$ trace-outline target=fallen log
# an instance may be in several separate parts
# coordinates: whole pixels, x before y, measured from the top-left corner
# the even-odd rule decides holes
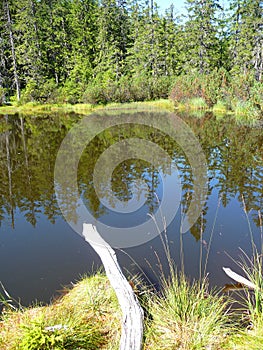
[[[105,269],[106,274],[116,294],[123,314],[122,325],[122,330],[120,344],[120,350],[139,350],[142,348],[143,330],[143,311],[135,294],[131,286],[125,277],[118,263],[115,251],[111,247],[100,235],[97,230],[96,227],[90,224],[83,224],[83,235],[86,241],[90,244],[100,257]]]
[[[240,275],[236,273],[229,268],[222,267],[223,271],[231,278],[237,282],[249,288],[254,290],[258,288],[257,287],[254,283]]]

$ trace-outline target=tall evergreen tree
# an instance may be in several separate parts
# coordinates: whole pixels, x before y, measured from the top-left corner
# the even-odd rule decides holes
[[[42,52],[41,48],[43,44],[41,42],[40,23],[41,19],[39,16],[39,8],[40,3],[36,0],[19,0],[16,4],[15,28],[19,38],[17,45],[17,59],[22,70],[21,74],[25,84],[33,84],[37,85],[43,83],[44,70],[42,59]]]
[[[16,96],[18,101],[20,99],[21,91],[19,74],[18,67],[17,55],[15,37],[14,29],[13,16],[12,16],[15,11],[15,4],[10,0],[3,0],[3,16],[5,23],[4,29],[5,29],[3,34],[7,34],[9,37],[9,41],[10,53],[12,64],[12,72],[10,68],[10,74],[12,74],[13,81],[16,89]],[[8,50],[7,53],[8,55]]]
[[[246,74],[253,70],[257,80],[262,80],[263,68],[263,4],[261,0],[235,0],[231,2],[230,10],[232,11],[231,22],[231,30],[230,53],[233,61],[232,72],[239,74]]]
[[[116,0],[102,0],[99,8],[98,21],[98,35],[96,43],[97,49],[97,56],[95,60],[96,67],[95,68],[95,76],[106,77],[118,81],[125,72],[125,60],[127,53],[128,39],[128,35],[130,28],[129,18],[128,14],[127,3],[123,0],[116,2]]]
[[[98,35],[97,23],[98,9],[97,1],[93,0],[72,0],[68,16],[70,39],[69,41],[70,49],[68,53],[67,61],[68,77],[66,81],[65,92],[68,95],[74,95],[75,99],[80,97],[88,83],[92,78],[95,65],[96,49],[96,39]]]
[[[208,72],[217,67],[218,63],[220,49],[219,40],[217,34],[217,28],[218,24],[217,17],[217,11],[220,10],[219,0],[186,0],[187,10],[187,18],[184,31],[184,46],[186,61],[185,70],[189,71],[193,68],[197,68],[200,73]]]

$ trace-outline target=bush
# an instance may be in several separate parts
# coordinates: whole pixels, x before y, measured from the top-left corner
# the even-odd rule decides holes
[[[202,97],[200,75],[195,72],[193,74],[189,75],[181,75],[177,77],[173,88],[172,89],[170,96],[173,102],[178,103],[185,103],[192,98],[198,98]]]
[[[227,73],[224,69],[219,69],[221,70],[215,70],[208,74],[201,77],[201,91],[202,97],[206,103],[210,108],[214,106],[218,101],[223,99],[227,89],[228,85],[228,81],[229,79]]]
[[[244,102],[249,100],[250,96],[251,87],[254,85],[255,81],[254,75],[251,73],[249,73],[245,75],[244,74],[240,75],[236,75],[231,77],[231,81],[229,85],[228,93],[229,97],[231,100],[235,98],[240,101],[244,101]]]
[[[251,95],[250,99],[253,104],[263,112],[263,83],[261,82],[255,82],[251,89],[250,94]]]
[[[67,80],[63,87],[62,87],[58,90],[57,101],[55,102],[60,103],[66,103],[75,104],[81,102],[81,100],[84,87],[76,83],[71,80]]]
[[[138,76],[134,76],[131,81],[130,89],[133,102],[134,101],[146,101],[151,99],[151,86],[150,86],[148,77],[145,75],[142,75]]]
[[[38,82],[34,80],[30,80],[27,84],[25,89],[22,91],[21,95],[20,104],[22,104],[30,102],[48,102],[53,103],[57,102],[58,96],[58,88],[54,80],[52,79],[48,79],[50,80],[43,80]]]
[[[188,75],[182,75],[176,78],[175,84],[171,92],[170,97],[175,103],[187,103],[191,99],[195,99],[202,98],[205,102],[208,107],[212,107],[216,104],[218,100],[222,100],[226,91],[228,82],[228,78],[227,73],[223,68],[219,70],[215,70],[208,74],[201,74],[195,71]]]
[[[107,102],[106,94],[105,93],[105,89],[102,84],[94,83],[90,83],[92,84],[89,84],[84,93],[82,97],[83,102],[85,103],[89,103],[93,105],[98,104],[106,104]]]
[[[106,80],[102,79],[97,79],[87,87],[83,95],[82,99],[84,103],[99,104],[105,104],[111,102],[122,103],[126,102],[141,101],[151,100],[152,99],[167,98],[171,82],[170,78],[166,77],[149,77],[145,75],[132,77],[124,76],[118,81],[110,79]]]
[[[168,98],[169,94],[171,88],[172,78],[167,76],[162,76],[160,77],[155,77],[151,78],[150,83],[151,81],[151,92],[152,90],[151,98],[153,99],[157,99]]]

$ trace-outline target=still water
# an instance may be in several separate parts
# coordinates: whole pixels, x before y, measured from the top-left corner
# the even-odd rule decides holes
[[[168,209],[177,210],[169,225],[165,224],[165,217],[159,230],[163,234],[150,237],[138,245],[120,246],[115,249],[126,276],[141,274],[145,280],[158,286],[161,273],[168,274],[166,255],[163,242],[168,242],[171,255],[180,270],[183,261],[186,274],[192,278],[199,278],[200,270],[208,274],[211,285],[222,286],[231,281],[223,274],[222,267],[230,267],[239,272],[233,260],[238,260],[243,251],[251,256],[251,234],[256,245],[260,247],[262,232],[263,202],[263,127],[240,125],[228,117],[219,119],[209,113],[200,118],[183,115],[178,116],[193,133],[202,150],[207,166],[206,174],[207,194],[205,198],[194,205],[200,216],[186,233],[180,233],[182,219],[193,201],[196,189],[191,157],[178,140],[148,122],[156,112],[161,123],[170,116],[162,112],[125,111],[129,124],[122,123],[102,129],[86,146],[77,165],[78,194],[96,222],[119,228],[136,227],[150,218],[154,218],[165,196],[164,187],[168,185]],[[85,117],[78,115],[50,115],[42,116],[0,116],[0,179],[0,280],[11,296],[26,306],[35,301],[48,302],[65,286],[79,279],[81,275],[95,273],[101,262],[93,250],[65,219],[61,211],[61,206],[72,215],[71,221],[76,222],[75,204],[70,185],[58,203],[56,193],[59,184],[54,183],[54,169],[59,148],[69,131]],[[110,169],[115,163],[110,182],[102,184],[103,202],[99,197],[94,185],[94,168]],[[152,152],[141,144],[137,149],[137,157],[129,153],[130,149],[123,151],[123,142],[130,139],[146,140],[152,147]],[[164,150],[172,163],[167,165],[165,159],[159,164],[149,158],[151,154],[156,154],[155,145]],[[88,124],[91,130],[102,124],[101,118],[111,118],[120,112],[106,111],[97,115],[95,124]],[[132,198],[135,210],[130,212],[118,212],[116,203],[128,203]],[[121,153],[127,158],[123,160],[117,148],[113,148],[116,143],[122,143]],[[100,156],[111,149],[112,154],[99,163]],[[65,164],[65,177],[72,169]],[[73,157],[75,150],[73,146],[67,157]],[[135,122],[136,120],[148,120],[144,125]],[[143,204],[137,207],[136,203],[143,199]],[[104,239],[110,239],[104,231]],[[176,192],[180,185],[181,194]]]

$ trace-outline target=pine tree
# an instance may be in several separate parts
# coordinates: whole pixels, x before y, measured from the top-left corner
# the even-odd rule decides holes
[[[261,0],[235,0],[231,2],[230,9],[233,13],[231,17],[232,23],[231,30],[230,53],[233,61],[232,68],[233,73],[247,75],[252,70],[256,79],[261,81],[263,72],[263,5]]]
[[[15,28],[19,38],[17,45],[17,57],[21,70],[22,79],[24,80],[24,84],[31,84],[38,85],[43,83],[44,69],[42,59],[42,54],[41,47],[43,43],[41,43],[41,30],[40,23],[41,19],[38,15],[40,2],[34,0],[19,0],[16,4]]]
[[[3,15],[5,23],[4,29],[5,29],[3,34],[9,36],[9,52],[11,57],[12,65],[12,72],[10,68],[9,73],[9,75],[12,76],[16,90],[16,95],[18,101],[20,98],[21,90],[20,85],[20,81],[18,68],[17,55],[15,38],[14,27],[13,18],[13,14],[15,11],[14,7],[15,9],[14,3],[13,3],[9,0],[3,0]],[[7,60],[8,58],[8,51],[6,52],[7,56]],[[12,11],[13,9],[13,13],[11,13]]]
[[[185,71],[189,71],[194,68],[198,69],[200,73],[205,73],[209,72],[218,66],[218,62],[220,49],[219,40],[217,34],[218,21],[217,20],[217,12],[220,8],[218,0],[186,0],[187,8],[187,19],[184,30],[184,46],[186,61]]]
[[[48,79],[54,79],[56,85],[65,81],[69,73],[67,65],[67,62],[71,48],[68,20],[67,16],[69,12],[70,0],[42,0],[39,15],[41,19],[41,30],[42,36],[41,40],[43,49],[42,50],[43,54],[42,61],[45,65],[46,75]]]
[[[98,9],[97,1],[91,0],[72,0],[70,7],[68,18],[69,23],[70,43],[70,48],[67,61],[68,76],[65,87],[65,92],[68,96],[72,95],[73,100],[80,98],[88,83],[92,78],[95,65],[94,63],[96,55],[96,39],[98,35],[97,21]]]
[[[126,2],[122,0],[117,2],[114,0],[102,0],[98,10],[98,35],[96,43],[97,50],[97,56],[95,60],[96,67],[94,71],[96,76],[117,81],[125,74],[125,61],[127,53],[128,41],[128,35],[130,27],[127,6]]]

